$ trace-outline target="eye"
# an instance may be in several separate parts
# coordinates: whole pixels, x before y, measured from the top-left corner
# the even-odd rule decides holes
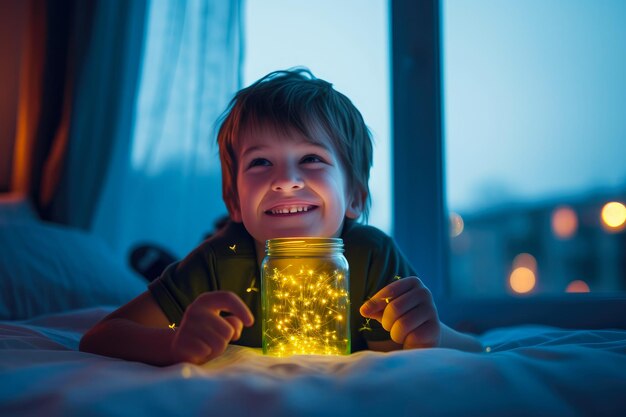
[[[248,164],[248,168],[251,168],[259,166],[271,166],[271,162],[264,158],[255,158]]]
[[[300,162],[303,163],[325,163],[325,160],[319,156],[318,155],[310,154],[312,155],[307,155],[302,158]]]

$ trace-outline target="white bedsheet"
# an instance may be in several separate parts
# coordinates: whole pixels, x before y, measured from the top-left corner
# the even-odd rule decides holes
[[[258,350],[231,346],[223,356],[203,366],[183,364],[162,368],[77,352],[80,335],[111,309],[99,308],[81,310],[18,322],[0,322],[0,415],[64,416],[68,415],[235,416],[429,416],[626,415],[626,331],[572,331],[543,327],[519,327],[495,330],[480,337],[490,348],[490,353],[472,354],[446,349],[429,349],[386,353],[362,352],[346,357],[299,356],[283,359],[262,356]]]

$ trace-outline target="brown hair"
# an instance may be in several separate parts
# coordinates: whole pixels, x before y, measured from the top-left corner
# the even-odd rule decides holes
[[[237,169],[236,148],[237,140],[245,130],[268,126],[286,133],[293,129],[315,142],[316,130],[321,129],[332,140],[346,173],[349,190],[359,199],[362,210],[362,217],[366,220],[369,214],[370,198],[368,182],[372,159],[372,142],[370,133],[359,111],[346,96],[336,91],[331,84],[314,76],[307,68],[296,68],[288,70],[272,72],[236,94],[221,117],[219,130],[217,138],[222,169],[222,195],[230,213],[238,205],[236,182]]]

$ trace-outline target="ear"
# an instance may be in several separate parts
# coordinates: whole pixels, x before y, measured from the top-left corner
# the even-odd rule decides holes
[[[353,196],[349,199],[347,208],[346,209],[346,217],[353,219],[357,219],[361,216],[365,199],[365,196],[361,195],[359,192],[355,192]]]

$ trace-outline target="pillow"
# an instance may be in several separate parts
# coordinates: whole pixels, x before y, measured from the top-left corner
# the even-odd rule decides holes
[[[63,226],[34,220],[29,221],[5,222],[0,220],[0,320],[24,319],[39,315],[87,307],[105,305],[120,306],[146,290],[146,283],[142,278],[135,274],[121,261],[115,257],[111,249],[97,236]]]
[[[0,193],[0,223],[20,221],[33,221],[38,219],[38,217],[31,205],[24,195],[17,193]]]

